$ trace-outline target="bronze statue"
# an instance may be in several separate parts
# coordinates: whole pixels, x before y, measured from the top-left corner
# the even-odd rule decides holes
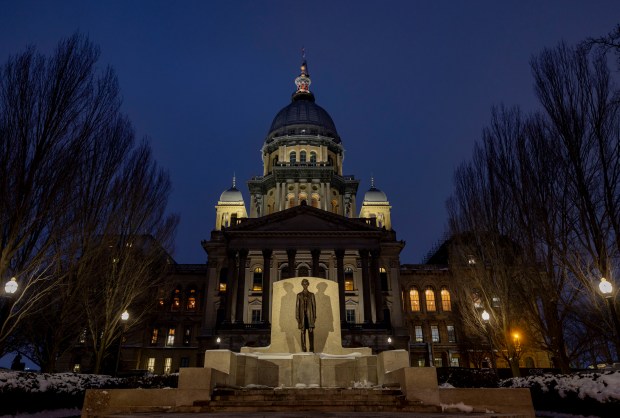
[[[306,330],[308,331],[309,347],[309,352],[314,352],[314,330],[316,318],[316,305],[315,296],[312,292],[308,291],[309,282],[307,279],[303,279],[301,283],[303,287],[303,290],[297,294],[296,307],[296,318],[298,323],[298,327],[301,331],[301,345],[302,351],[306,352]]]

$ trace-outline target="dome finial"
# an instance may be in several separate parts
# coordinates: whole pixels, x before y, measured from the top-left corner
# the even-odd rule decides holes
[[[308,71],[305,48],[302,46],[302,63],[300,69],[301,71],[299,76],[295,78],[295,84],[297,88],[295,93],[293,96],[293,100],[297,100],[302,98],[307,100],[308,99],[313,100],[314,98],[312,94],[309,89],[311,81]]]
[[[232,187],[233,189],[236,188],[236,174],[234,171],[232,181]]]
[[[371,174],[371,189],[374,189],[375,188],[374,183],[374,177],[372,173]]]

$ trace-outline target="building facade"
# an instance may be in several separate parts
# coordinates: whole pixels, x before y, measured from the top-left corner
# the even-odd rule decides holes
[[[157,308],[147,320],[124,333],[119,364],[121,370],[141,369],[156,373],[172,373],[183,367],[201,367],[205,350],[223,348],[239,351],[242,346],[269,346],[271,320],[272,282],[291,277],[307,276],[320,277],[338,282],[342,342],[345,347],[370,347],[376,352],[391,349],[407,349],[413,366],[453,366],[468,367],[474,365],[461,343],[463,333],[458,315],[453,309],[453,286],[459,284],[447,265],[401,265],[400,254],[405,244],[397,238],[391,219],[391,207],[387,197],[372,181],[370,189],[364,193],[359,206],[357,197],[359,182],[354,176],[344,174],[344,147],[332,118],[315,100],[307,65],[304,60],[290,103],[276,113],[262,147],[262,174],[248,180],[249,207],[233,179],[232,186],[223,192],[215,207],[215,218],[210,237],[201,243],[209,259],[205,265],[171,265],[169,284],[158,296]]]

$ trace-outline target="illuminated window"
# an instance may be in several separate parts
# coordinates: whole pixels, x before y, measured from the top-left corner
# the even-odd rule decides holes
[[[170,357],[166,357],[164,360],[164,374],[170,374],[172,369],[172,358]]]
[[[443,287],[441,291],[441,296],[442,310],[445,311],[451,311],[451,303],[450,294],[446,287]]]
[[[151,357],[152,358],[148,358],[147,363],[147,369],[150,373],[154,373],[155,371],[155,358]]]
[[[164,309],[165,303],[165,302],[164,298],[159,298],[157,304],[158,302],[157,308],[161,310]]]
[[[425,291],[426,306],[426,310],[429,311],[436,311],[435,296],[434,291],[431,287],[427,287]]]
[[[415,288],[411,288],[409,294],[410,303],[411,311],[414,312],[419,312],[420,310],[420,298],[418,290]]]
[[[450,366],[453,367],[460,367],[460,361],[459,357],[456,356],[458,355],[453,354],[450,360]]]
[[[158,328],[154,328],[152,329],[151,340],[151,345],[156,345],[158,341],[158,336],[159,330]]]
[[[185,331],[183,339],[183,344],[186,346],[190,345],[191,339],[191,327],[190,329],[189,327],[185,329]]]
[[[431,325],[431,332],[432,342],[439,342],[440,340],[439,330],[437,325]]]
[[[453,343],[457,342],[456,341],[456,337],[455,328],[453,325],[447,325],[448,342]]]
[[[381,290],[384,291],[388,291],[389,289],[388,280],[388,276],[385,268],[381,267],[379,270],[379,273],[381,285]]]
[[[493,297],[492,298],[492,306],[496,308],[500,307],[500,298],[496,296],[495,296]]]
[[[166,346],[172,346],[174,345],[175,333],[175,328],[169,328],[168,334],[166,342]]]
[[[73,367],[73,372],[75,373],[79,373],[81,368],[81,365],[79,363],[75,363]]]
[[[188,296],[187,305],[186,309],[189,311],[195,311],[197,306],[196,301],[196,291],[195,289],[191,289]]]
[[[87,330],[85,329],[84,328],[80,334],[79,341],[79,343],[84,344],[86,342]]]
[[[180,309],[181,303],[181,298],[180,300],[181,292],[178,288],[174,290],[171,307],[172,312],[173,311],[177,311]]]
[[[263,281],[263,272],[261,268],[257,266],[254,270],[253,275],[253,282],[252,291],[258,291],[256,292],[262,291]]]
[[[220,270],[219,285],[219,292],[225,293],[227,288],[227,281],[228,269],[224,268]]]
[[[415,333],[415,341],[418,342],[424,342],[424,340],[422,326],[418,325],[416,325],[414,329]]]
[[[293,150],[290,154],[290,163],[295,163],[296,161],[296,152],[294,151]]]
[[[434,363],[435,367],[443,367],[443,361],[442,357],[438,356],[434,358]]]
[[[316,163],[317,159],[316,152],[312,151],[310,153],[310,162],[312,163]]]
[[[344,285],[345,291],[354,291],[354,284],[353,269],[350,267],[345,267],[344,276]]]
[[[306,162],[306,158],[307,156],[306,151],[301,151],[300,154],[300,161],[301,163],[305,163]]]

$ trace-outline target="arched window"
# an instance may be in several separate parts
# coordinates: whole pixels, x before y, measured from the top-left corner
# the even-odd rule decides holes
[[[316,152],[312,151],[310,153],[310,162],[312,163],[316,163],[317,159]]]
[[[307,155],[306,151],[300,151],[300,161],[301,163],[305,163],[306,161],[306,157]]]
[[[429,311],[436,311],[436,307],[435,296],[434,291],[432,287],[427,287],[425,291],[426,306],[426,310]]]
[[[298,269],[298,277],[308,277],[309,275],[309,268],[306,266],[299,266]]]
[[[420,299],[419,292],[416,288],[412,287],[409,292],[410,305],[412,313],[413,312],[419,312],[420,310]]]
[[[296,152],[294,151],[293,150],[290,154],[290,159],[289,157],[290,163],[296,163]]]
[[[300,204],[304,204],[301,202],[306,202],[307,204],[307,193],[303,192],[301,193],[300,193],[298,197]]]
[[[197,302],[196,295],[197,297],[196,289],[192,288],[191,288],[188,293],[186,308],[187,311],[195,311],[197,307]]]
[[[446,287],[442,287],[441,292],[441,296],[442,310],[445,311],[451,311],[451,303],[450,294],[447,288]]]
[[[256,291],[257,292],[262,291],[263,283],[263,272],[261,268],[260,267],[256,267],[253,272],[253,280],[252,291]]]
[[[354,291],[354,273],[352,268],[350,267],[345,267],[344,272],[344,287],[345,291]]]

